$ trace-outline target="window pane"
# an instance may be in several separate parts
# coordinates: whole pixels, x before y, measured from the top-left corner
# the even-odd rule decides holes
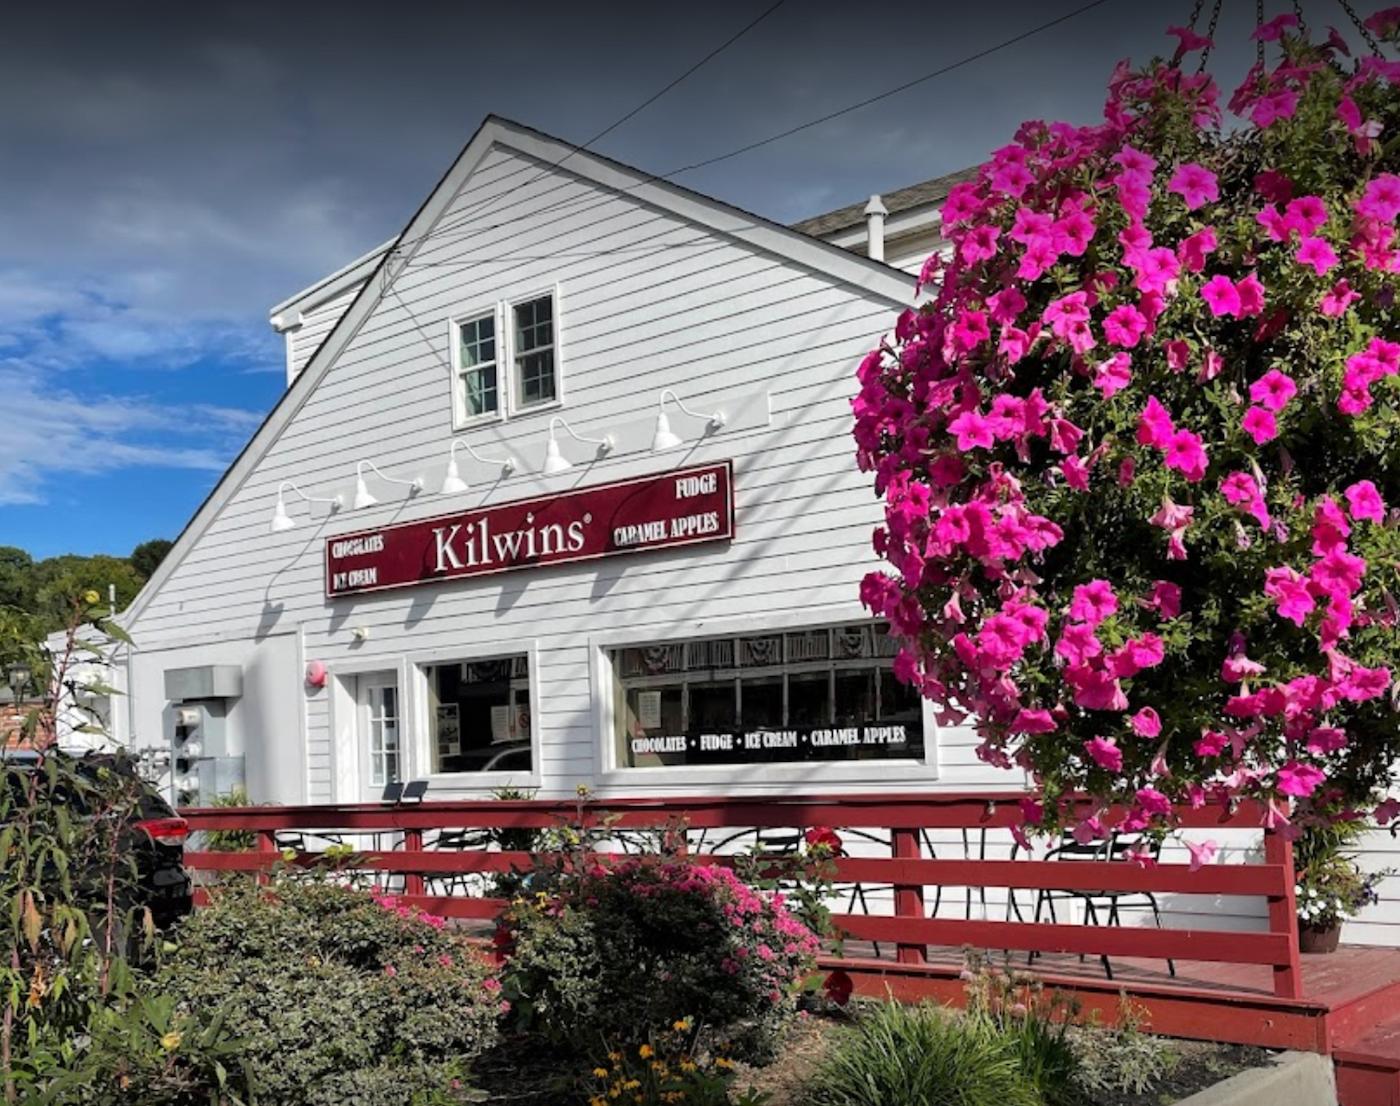
[[[515,343],[514,352],[516,379],[516,401],[521,408],[551,402],[557,398],[557,392],[552,309],[553,305],[552,297],[546,296],[513,306]]]
[[[467,417],[495,413],[498,409],[498,399],[496,369],[493,365],[468,371],[462,374],[464,393],[464,411]]]
[[[479,319],[463,323],[459,325],[461,366],[465,369],[496,361],[494,329],[494,316],[485,316]]]
[[[529,771],[531,762],[528,656],[512,656],[428,665],[424,668],[428,689],[429,735],[434,773],[494,771]]]
[[[746,679],[741,682],[741,725],[744,730],[779,728],[783,726],[783,677],[777,676],[755,679]]]
[[[552,350],[546,350],[542,352],[532,353],[517,358],[520,404],[526,406],[552,401],[555,397],[554,363]]]
[[[917,759],[923,757],[922,704],[918,694],[893,680],[883,624],[860,624],[629,647],[613,650],[619,764],[684,765],[868,759]]]
[[[830,698],[830,674],[826,671],[790,675],[788,685],[788,724],[792,726],[825,726],[832,722]]]

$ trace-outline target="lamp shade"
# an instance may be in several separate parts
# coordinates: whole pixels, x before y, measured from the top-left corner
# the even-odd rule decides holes
[[[357,478],[356,488],[352,502],[352,508],[358,510],[370,507],[378,503],[378,499],[369,492],[363,474],[359,474]]]
[[[292,529],[296,526],[295,520],[291,518],[287,511],[283,496],[279,493],[273,516],[270,523],[270,532],[277,533]]]
[[[468,483],[461,478],[459,468],[454,456],[450,460],[440,488],[440,494],[457,494],[468,490]]]
[[[547,475],[559,474],[568,470],[572,467],[571,463],[563,457],[557,441],[551,436],[548,442],[543,468],[543,472]]]
[[[662,411],[658,413],[651,450],[656,453],[667,451],[681,445],[683,440],[671,430],[666,412]]]

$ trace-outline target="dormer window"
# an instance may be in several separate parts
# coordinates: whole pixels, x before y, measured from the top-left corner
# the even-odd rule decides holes
[[[515,410],[520,411],[554,402],[558,397],[553,294],[511,305],[514,322],[513,347],[515,375]]]
[[[557,292],[549,292],[503,302],[458,316],[451,323],[453,398],[453,425],[458,429],[558,406],[562,395],[557,327]]]

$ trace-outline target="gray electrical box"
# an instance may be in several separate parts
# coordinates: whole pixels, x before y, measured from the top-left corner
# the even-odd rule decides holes
[[[165,697],[175,703],[197,700],[239,698],[242,691],[242,669],[235,665],[210,665],[206,666],[166,670],[164,674]]]

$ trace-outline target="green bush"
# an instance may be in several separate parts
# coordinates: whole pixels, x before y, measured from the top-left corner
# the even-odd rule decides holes
[[[1078,1011],[1078,1005],[1056,990],[1048,990],[1034,975],[994,967],[978,954],[970,952],[966,972],[967,1018],[985,1023],[990,1031],[1002,1037],[1018,1059],[1020,1070],[1046,1106],[1074,1106],[1079,1102],[1078,1061],[1070,1035],[1070,1027]]]
[[[1167,1040],[1143,1032],[1141,1028],[1141,1012],[1124,996],[1120,1002],[1117,1024],[1111,1028],[1087,1027],[1075,1030],[1070,1038],[1076,1057],[1075,1084],[1086,1102],[1098,1102],[1111,1095],[1122,1094],[1142,1095],[1151,1091],[1174,1071],[1180,1061],[1180,1055]]]
[[[891,1001],[860,1013],[853,1027],[840,1039],[814,1074],[807,1101],[813,1106],[1041,1106],[1045,1101],[1025,1072],[1015,1043],[984,1017],[963,1017],[932,1005],[908,1006]]]
[[[726,869],[697,865],[681,859],[632,858],[610,869],[591,863],[568,871],[542,872],[534,895],[517,899],[502,920],[512,947],[502,979],[522,1029],[541,1032],[555,1042],[594,1055],[607,1043],[645,1043],[647,1032],[691,1017],[707,1028],[716,1044],[744,1056],[761,1057],[770,1051],[780,1029],[795,1011],[796,993],[817,948],[816,938],[787,911],[780,898],[756,893]]]
[[[440,920],[399,907],[395,902],[330,883],[283,880],[269,888],[248,884],[228,886],[180,928],[177,946],[157,976],[157,986],[199,1019],[217,1012],[231,1034],[241,1042],[252,1095],[261,1106],[390,1106],[412,1100],[453,1101],[473,1059],[494,1042],[500,988],[474,950]]]

